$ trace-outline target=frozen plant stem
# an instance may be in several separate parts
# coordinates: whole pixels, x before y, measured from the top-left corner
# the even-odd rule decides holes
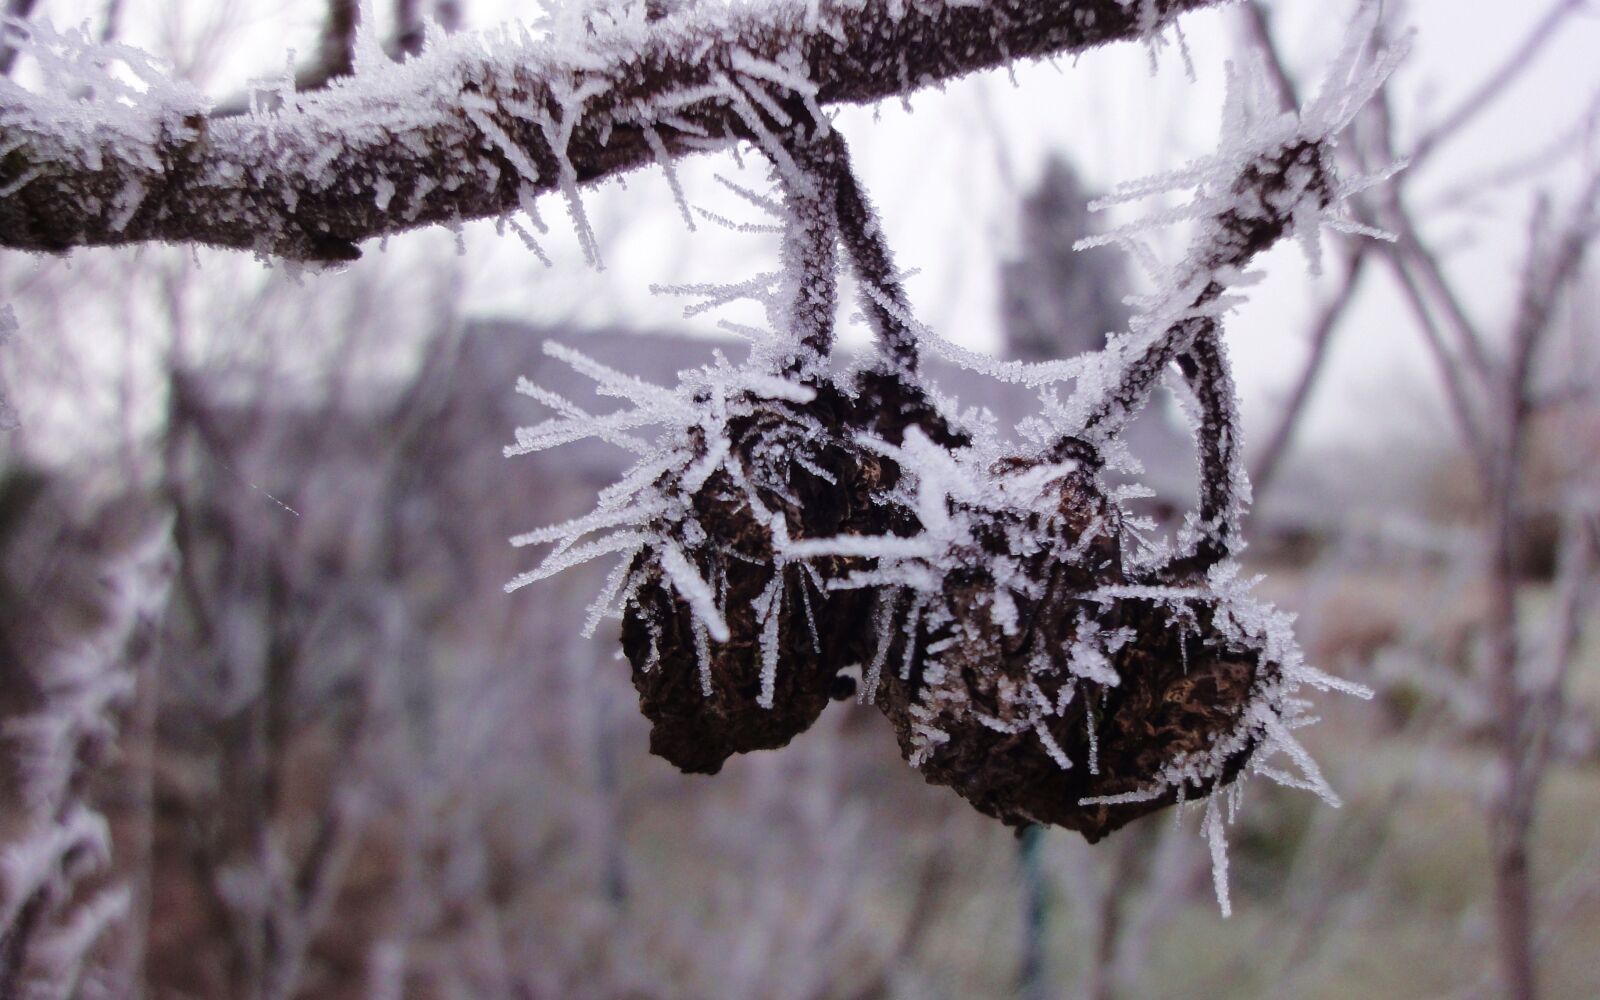
[[[1178,283],[1179,288],[1199,287],[1178,318],[1159,334],[1123,372],[1117,385],[1090,415],[1084,431],[1107,436],[1116,433],[1147,398],[1169,364],[1199,339],[1217,335],[1219,325],[1215,312],[1208,308],[1226,292],[1226,276],[1235,274],[1256,255],[1280,239],[1295,222],[1293,212],[1308,196],[1319,210],[1329,206],[1335,193],[1324,143],[1305,139],[1268,154],[1245,166],[1232,186],[1233,199],[1225,210],[1211,220]],[[1298,182],[1301,191],[1290,190]]]
[[[784,366],[787,372],[811,379],[820,378],[833,343],[833,329],[837,303],[837,252],[838,234],[834,206],[839,177],[850,173],[842,142],[835,133],[832,140],[809,140],[801,133],[784,143],[783,152],[798,170],[798,175],[778,169],[786,190],[785,206],[789,215],[781,250],[785,279],[784,298],[789,304],[788,326],[798,351]]]
[[[1181,561],[1175,575],[1201,574],[1235,552],[1241,507],[1247,487],[1240,464],[1236,409],[1236,391],[1220,336],[1211,331],[1200,337],[1176,360],[1199,405],[1197,442],[1200,491],[1198,521],[1201,534],[1193,553]]]
[[[847,159],[841,157],[844,168],[840,174],[837,189],[837,213],[839,226],[856,278],[868,290],[864,305],[883,352],[896,372],[908,377],[915,376],[918,364],[917,338],[910,304],[898,275],[880,222]],[[844,140],[839,139],[841,154]]]

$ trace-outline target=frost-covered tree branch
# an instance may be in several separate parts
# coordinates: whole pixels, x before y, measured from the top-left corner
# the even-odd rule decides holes
[[[1026,0],[975,0],[909,4],[894,0],[785,0],[763,5],[700,4],[655,21],[637,15],[540,38],[509,27],[485,36],[429,40],[420,57],[395,65],[368,31],[356,43],[354,76],[317,94],[296,94],[285,80],[280,112],[220,120],[200,93],[168,79],[138,52],[35,26],[24,44],[43,71],[43,83],[32,91],[7,80],[0,88],[0,246],[55,252],[78,246],[170,241],[240,248],[302,260],[350,259],[364,240],[425,225],[507,215],[529,205],[532,195],[559,188],[575,201],[579,186],[654,162],[750,137],[750,112],[791,96],[813,107],[870,103],[1018,60],[1078,52],[1112,41],[1152,35],[1182,13],[1224,0],[1076,0],[1047,4]],[[109,58],[123,62],[140,82],[132,87],[105,66]]]

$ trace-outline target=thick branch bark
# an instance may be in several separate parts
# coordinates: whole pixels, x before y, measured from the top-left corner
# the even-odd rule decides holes
[[[365,67],[348,85],[297,98],[279,117],[215,120],[199,100],[158,88],[137,108],[81,100],[65,115],[61,96],[7,90],[0,106],[0,246],[47,251],[161,240],[232,247],[306,260],[352,259],[360,241],[425,225],[504,215],[517,209],[530,194],[589,183],[654,161],[650,130],[660,133],[669,155],[678,156],[730,141],[741,131],[727,80],[784,94],[783,82],[802,79],[812,105],[870,103],[1020,59],[1059,55],[1139,36],[1151,27],[1142,11],[1153,11],[1158,26],[1187,11],[1228,1],[1002,0],[962,4],[791,0],[756,9],[685,11],[645,25],[598,29],[585,38],[557,43],[506,35],[448,43],[404,65]]]

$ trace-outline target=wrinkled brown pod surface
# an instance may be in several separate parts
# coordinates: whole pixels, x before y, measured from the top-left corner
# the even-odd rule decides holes
[[[894,725],[903,755],[910,761],[918,748],[918,725],[948,733],[948,739],[926,751],[918,766],[926,781],[951,787],[979,810],[1016,827],[1042,823],[1078,830],[1092,843],[1136,818],[1174,803],[1177,788],[1151,800],[1114,804],[1080,804],[1081,799],[1130,793],[1149,787],[1163,768],[1182,755],[1207,753],[1214,741],[1234,732],[1262,669],[1257,651],[1232,647],[1214,630],[1210,606],[1193,601],[1177,622],[1172,609],[1148,600],[1120,598],[1108,604],[1078,597],[1098,584],[1120,582],[1120,555],[1109,505],[1086,480],[1072,479],[1065,484],[1060,517],[1045,527],[1053,542],[1034,567],[1050,585],[1037,601],[1018,599],[1018,631],[1008,636],[991,619],[989,603],[995,584],[981,565],[948,577],[941,599],[952,624],[921,630],[907,680],[886,667],[874,701]],[[1120,682],[1111,686],[1071,674],[1066,666],[1070,649],[1090,630],[1132,633],[1109,657]],[[1062,712],[1038,718],[1072,766],[1064,769],[1032,726],[1004,733],[979,719],[978,712],[1002,724],[1026,724],[1036,700],[1026,692],[1030,680],[1053,705],[1073,688]],[[1051,554],[1073,549],[1087,529],[1097,534],[1082,550],[1091,557],[1052,564]],[[1230,783],[1249,757],[1248,744],[1224,763],[1222,784]],[[902,663],[905,639],[897,635],[887,663]],[[1190,787],[1187,794],[1196,799],[1215,789]],[[930,658],[928,646],[948,643]]]
[[[710,694],[704,693],[691,613],[683,601],[656,583],[647,584],[623,621],[623,648],[633,668],[632,676],[643,714],[651,721],[650,750],[685,772],[714,774],[732,754],[781,747],[813,724],[827,703],[834,674],[828,667],[832,635],[824,624],[831,610],[813,593],[813,610],[818,616],[818,638],[824,652],[819,656],[805,618],[798,587],[811,585],[790,569],[779,625],[780,664],[775,675],[772,708],[758,704],[761,687],[760,623],[750,603],[765,590],[772,571],[750,566],[729,572],[727,621],[731,635],[728,643],[708,642]],[[648,620],[653,615],[660,632],[653,636]]]
[[[786,568],[778,633],[780,653],[771,708],[760,705],[763,621],[752,605],[773,580],[772,539],[726,471],[719,469],[693,497],[694,516],[707,538],[683,549],[705,580],[717,589],[730,635],[727,642],[705,641],[711,693],[704,692],[693,616],[687,603],[662,581],[654,552],[641,554],[633,568],[647,577],[625,612],[621,638],[644,715],[652,722],[650,750],[686,772],[716,773],[732,754],[781,747],[813,724],[827,704],[838,669],[854,660],[853,651],[870,625],[871,595],[863,590],[819,590],[807,569],[795,563]],[[893,530],[891,509],[871,501],[872,494],[890,486],[899,474],[893,463],[861,450],[846,436],[816,434],[816,428],[869,428],[895,441],[909,423],[935,420],[927,403],[891,379],[867,373],[858,397],[849,398],[825,384],[809,404],[757,401],[727,426],[733,450],[768,510],[784,515],[792,540],[850,533],[880,534]],[[847,571],[846,560],[821,560],[810,566],[824,580]],[[782,491],[762,484],[782,483]]]

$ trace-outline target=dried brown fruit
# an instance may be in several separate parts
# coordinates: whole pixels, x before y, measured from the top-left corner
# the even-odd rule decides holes
[[[853,560],[837,558],[785,563],[777,549],[770,518],[779,515],[789,539],[891,533],[906,516],[873,499],[899,478],[895,464],[858,447],[852,437],[861,428],[897,439],[907,424],[921,421],[943,426],[923,397],[888,375],[866,371],[853,398],[824,383],[808,403],[748,398],[732,405],[726,433],[739,474],[723,463],[687,498],[693,514],[680,522],[695,525],[680,550],[714,591],[728,632],[725,642],[714,638],[682,595],[664,581],[660,551],[651,548],[637,556],[633,570],[643,578],[625,612],[622,639],[644,715],[652,721],[651,751],[687,772],[716,773],[731,754],[783,746],[814,722],[834,693],[839,668],[853,660],[870,623],[871,595],[866,591],[829,589],[825,582],[848,573]],[[665,495],[684,492],[682,483],[662,482],[656,488]],[[778,593],[775,622],[767,616],[773,593]]]
[[[895,727],[902,753],[930,783],[950,786],[978,809],[1016,827],[1042,822],[1076,830],[1092,841],[1177,799],[1179,788],[1167,780],[1176,761],[1208,759],[1206,772],[1230,783],[1247,760],[1255,741],[1236,739],[1220,761],[1209,761],[1214,750],[1231,744],[1254,692],[1271,671],[1260,650],[1216,627],[1213,604],[1202,598],[1109,596],[1139,591],[1124,584],[1118,515],[1087,473],[1063,479],[1059,511],[1048,517],[1023,517],[980,536],[998,558],[1006,541],[1027,534],[1043,544],[1021,563],[1037,595],[1014,594],[1015,609],[996,614],[998,584],[990,561],[975,559],[945,577],[942,590],[918,609],[915,629],[896,628],[882,676],[874,700]],[[1192,798],[1208,794],[1220,783],[1214,776],[1186,789]],[[1117,795],[1138,799],[1112,803],[1083,801]],[[985,512],[1000,521],[1011,515]]]

